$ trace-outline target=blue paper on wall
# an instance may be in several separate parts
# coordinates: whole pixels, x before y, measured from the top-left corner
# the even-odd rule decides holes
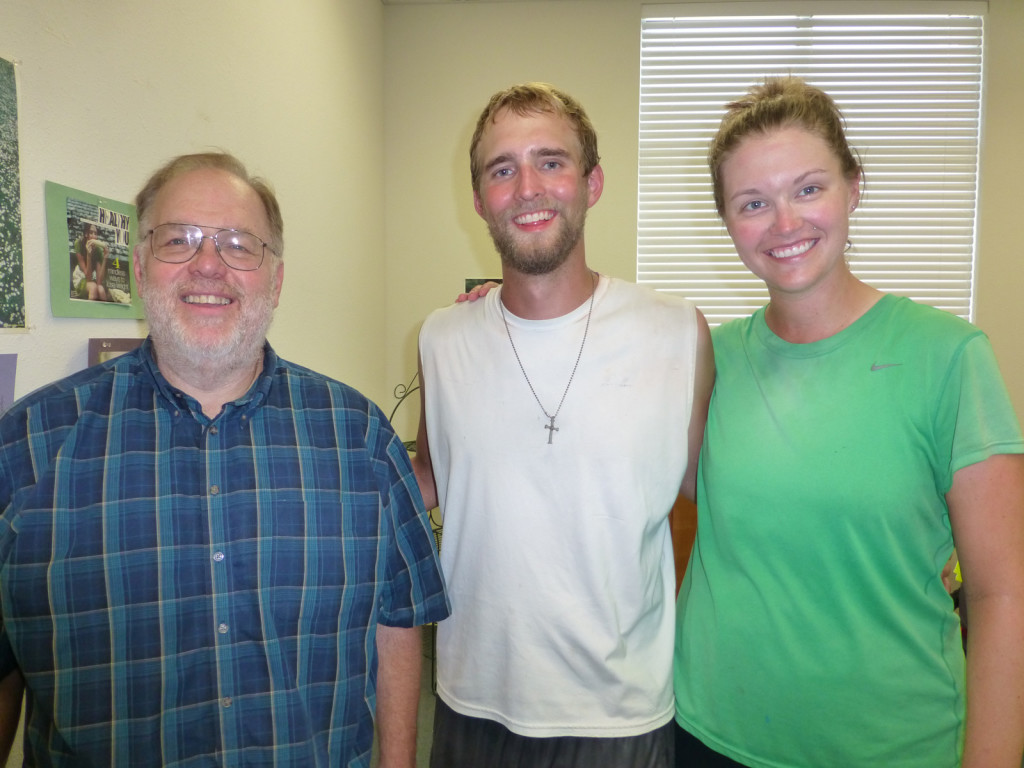
[[[15,380],[17,354],[0,354],[0,413],[4,412],[14,402]]]

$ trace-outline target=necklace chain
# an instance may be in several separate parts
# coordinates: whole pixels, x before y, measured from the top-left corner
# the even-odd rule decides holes
[[[548,444],[552,444],[554,431],[560,431],[554,424],[564,402],[578,367],[586,341],[589,330],[597,284],[597,276],[592,271],[592,289],[583,337],[572,371],[554,414],[549,413],[541,401],[526,371],[512,338],[503,303],[499,296],[499,305],[507,336],[520,369],[529,388],[535,400],[549,422],[544,428],[549,431]]]

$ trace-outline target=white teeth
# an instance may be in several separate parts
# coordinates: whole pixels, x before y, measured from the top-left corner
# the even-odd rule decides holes
[[[554,213],[550,211],[540,211],[532,213],[526,214],[514,218],[515,224],[530,224],[542,221],[550,220],[554,217]]]
[[[800,255],[807,252],[817,241],[815,240],[807,240],[796,245],[784,248],[773,249],[768,252],[774,258],[779,259],[788,258]]]
[[[229,299],[225,297],[209,295],[188,295],[183,298],[186,303],[199,304],[210,304],[225,305],[230,303]]]

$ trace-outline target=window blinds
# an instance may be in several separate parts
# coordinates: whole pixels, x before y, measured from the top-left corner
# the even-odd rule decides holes
[[[797,75],[830,93],[846,115],[849,140],[866,168],[861,203],[851,222],[850,266],[857,275],[880,290],[905,295],[971,319],[982,67],[982,15],[772,16],[697,16],[649,17],[642,20],[637,281],[694,299],[712,325],[749,314],[767,301],[767,290],[740,262],[714,208],[705,151],[724,111],[724,104],[742,95],[750,85],[770,75]]]

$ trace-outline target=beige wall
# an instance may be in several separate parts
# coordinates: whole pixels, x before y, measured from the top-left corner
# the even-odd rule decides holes
[[[385,244],[389,291],[387,374],[396,383],[415,370],[415,338],[421,318],[434,307],[451,301],[465,277],[497,274],[499,267],[483,223],[473,212],[466,152],[475,117],[493,91],[515,82],[538,79],[556,83],[582,100],[598,129],[606,178],[604,196],[591,212],[587,230],[589,260],[598,270],[635,280],[640,0],[540,0],[516,3],[411,4],[385,9],[386,87]],[[1024,325],[1024,268],[1017,253],[1017,187],[1024,176],[1024,153],[1020,148],[1024,117],[1024,4],[1020,0],[990,0],[987,24],[986,92],[976,318],[993,340],[1019,415],[1024,417],[1024,364],[1017,340]],[[854,0],[843,4],[878,9],[878,2]],[[395,421],[401,431],[412,429],[399,413]]]
[[[991,0],[985,27],[986,40],[984,110],[984,130],[982,139],[981,188],[978,224],[977,296],[975,321],[991,338],[1020,420],[1024,422],[1024,261],[1021,255],[1020,237],[1022,218],[1020,207],[1014,199],[1024,177],[1024,47],[1024,2],[1020,0]]]
[[[145,335],[141,321],[62,319],[51,317],[43,196],[46,179],[128,203],[151,171],[173,155],[212,148],[229,149],[274,183],[284,210],[286,242],[285,289],[270,339],[284,356],[350,382],[375,398],[385,392],[383,308],[373,292],[383,281],[383,135],[383,8],[378,0],[245,0],[142,2],[111,0],[0,0],[0,57],[15,61],[20,105],[20,145],[28,333],[0,332],[0,351],[19,353],[17,395],[84,367],[88,337]]]
[[[0,352],[19,353],[18,396],[85,365],[88,337],[143,335],[144,325],[133,321],[52,318],[42,191],[46,179],[128,202],[148,172],[171,155],[213,147],[229,148],[275,183],[284,206],[288,244],[285,288],[270,340],[289,358],[348,381],[391,410],[393,385],[406,381],[415,369],[415,336],[424,314],[452,299],[465,277],[497,274],[499,265],[483,225],[472,210],[466,153],[473,120],[490,92],[513,82],[539,78],[555,82],[583,100],[599,129],[607,185],[587,227],[591,262],[603,272],[634,279],[640,0],[537,0],[533,2],[413,3],[382,6],[378,0],[303,0],[301,15],[280,0],[176,0],[166,3],[126,3],[115,0],[0,0],[0,56],[17,62],[28,332],[0,332]],[[1024,176],[1024,156],[1018,145],[1024,111],[1024,2],[991,0],[987,28],[987,82],[976,321],[991,335],[1020,415],[1024,415],[1024,358],[1017,351],[1015,330],[1024,326],[1024,302],[1017,301],[1024,275],[1012,249],[1016,203],[1015,183]],[[221,42],[224,29],[232,29],[248,43],[226,56]],[[402,408],[395,421],[404,435],[411,437],[416,407]]]

